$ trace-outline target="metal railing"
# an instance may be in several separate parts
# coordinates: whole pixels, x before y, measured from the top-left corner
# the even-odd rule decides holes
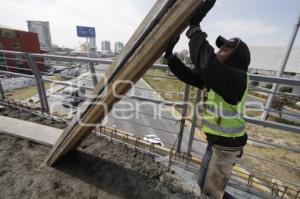
[[[66,61],[80,63],[88,63],[89,66],[97,64],[111,64],[112,60],[97,59],[80,57],[76,57],[49,55],[37,54],[0,50],[0,54],[4,55],[0,59],[6,59],[6,55],[22,56],[22,61],[27,63],[31,68],[22,68],[14,66],[2,65],[1,64],[0,69],[4,68],[7,70],[0,70],[0,74],[4,74],[19,77],[23,77],[35,79],[38,91],[38,96],[42,113],[47,113],[50,111],[48,101],[49,95],[54,94],[61,95],[61,91],[46,91],[45,86],[45,82],[53,83],[55,85],[64,86],[61,88],[70,87],[82,88],[88,91],[94,90],[95,82],[92,77],[97,77],[97,71],[105,72],[105,70],[95,68],[92,71],[90,67],[84,70],[91,71],[86,75],[91,77],[79,77],[83,80],[92,81],[94,85],[90,86],[86,86],[78,83],[73,76],[66,76],[69,78],[73,78],[69,81],[55,80],[46,77],[50,75],[55,75],[47,72],[38,72],[35,59],[42,58],[45,60]],[[195,138],[195,132],[197,129],[197,124],[196,109],[192,110],[194,113],[191,119],[189,118],[191,124],[188,138],[184,142],[184,133],[186,129],[186,117],[188,109],[185,103],[189,101],[190,86],[186,85],[184,89],[179,91],[184,97],[182,102],[167,101],[161,98],[154,98],[135,95],[127,95],[126,98],[134,100],[149,102],[157,104],[162,104],[168,106],[172,106],[181,110],[181,118],[179,121],[178,132],[176,132],[147,124],[138,121],[124,120],[123,121],[131,125],[140,126],[140,127],[150,129],[154,131],[176,136],[176,152],[182,152],[182,143],[186,142],[187,146],[186,153],[190,155],[201,157],[204,155],[201,152],[193,149],[196,143],[206,144],[201,140]],[[259,119],[249,117],[245,117],[246,121],[250,123],[266,127],[281,129],[287,131],[296,133],[300,133],[300,127],[291,125]],[[253,74],[249,74],[250,80],[255,81],[259,81],[297,86],[300,86],[300,80],[284,77],[276,77]],[[299,154],[300,148],[277,144],[270,143],[250,138],[249,141],[265,145],[291,151]],[[281,162],[267,159],[261,157],[256,154],[245,154],[245,155],[258,160],[285,167],[299,171],[298,167],[293,165],[289,165]],[[141,87],[136,87],[136,89],[144,90],[148,92],[166,92],[173,93],[175,92]],[[165,71],[169,70],[167,66],[160,64],[155,64],[153,68]],[[0,97],[3,99],[7,98],[0,80]],[[139,111],[137,113],[146,117],[154,117],[155,115],[147,112]],[[11,71],[14,69],[21,69],[32,73],[34,75],[20,73]],[[179,119],[165,116],[160,119],[171,121],[175,123]],[[197,90],[196,102],[201,101],[201,90]],[[250,88],[256,91],[269,93],[272,91],[264,89]],[[173,81],[178,81],[172,76],[163,76],[158,78],[164,78]],[[287,115],[300,118],[300,113],[287,113]],[[284,112],[271,109],[267,109],[270,112],[285,114]],[[174,146],[174,143],[165,142],[166,146],[170,148]],[[142,138],[144,134],[139,134],[138,132],[134,132],[136,136]],[[255,171],[252,172],[260,176],[264,175],[263,173]],[[278,194],[284,192],[288,192],[285,190],[277,189]],[[285,94],[275,91],[271,93],[284,95]],[[64,75],[56,74],[57,77],[64,77]],[[146,75],[151,78],[155,78],[156,76]],[[4,102],[8,103],[10,101],[5,99],[2,103]],[[268,181],[267,185],[273,184]],[[295,97],[297,95],[286,95]],[[299,189],[299,185],[292,185],[293,187],[298,186]],[[11,100],[9,104],[14,104]],[[248,165],[242,165],[242,167],[246,167]],[[17,102],[14,106],[18,106]],[[273,187],[269,187],[271,191]],[[297,191],[294,190],[296,196]],[[13,58],[7,58],[12,60]],[[265,109],[260,110],[264,111]]]

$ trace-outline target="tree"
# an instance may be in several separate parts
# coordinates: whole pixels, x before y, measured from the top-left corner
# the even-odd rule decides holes
[[[272,108],[278,111],[279,116],[281,119],[282,114],[282,110],[284,106],[287,102],[287,99],[283,96],[277,96],[273,99],[272,104]]]

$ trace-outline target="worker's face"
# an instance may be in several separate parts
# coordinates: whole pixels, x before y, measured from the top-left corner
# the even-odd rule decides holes
[[[224,45],[225,46],[222,46],[218,52],[216,54],[217,59],[222,63],[224,63],[235,49],[236,48],[228,47]]]

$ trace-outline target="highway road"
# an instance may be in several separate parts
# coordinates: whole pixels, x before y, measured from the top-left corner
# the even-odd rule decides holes
[[[169,107],[165,105],[161,105],[149,102],[145,102],[138,100],[128,98],[124,97],[120,102],[116,104],[111,112],[106,119],[108,126],[115,126],[119,129],[130,132],[141,138],[142,138],[146,135],[153,134],[157,135],[162,141],[165,146],[172,149],[175,145],[180,126],[180,123],[177,121]],[[148,85],[141,79],[130,92],[132,94],[143,97],[158,99],[160,99],[159,96],[155,95],[153,91],[150,91]],[[52,111],[56,111],[69,114],[77,108],[67,108],[62,106],[61,103],[63,96],[58,94],[52,94],[48,99],[50,107],[52,107]],[[185,127],[182,145],[182,151],[186,152],[187,148],[187,145],[190,133],[190,128]],[[206,144],[195,141],[193,145],[193,151],[200,153],[204,152]],[[90,87],[94,87],[90,76],[88,76],[78,82],[79,85],[83,85]],[[107,69],[108,65],[96,65],[97,75],[98,77]],[[160,109],[161,118],[158,118],[156,114]],[[149,90],[142,90],[138,88],[144,88]],[[86,93],[89,94],[88,90]]]

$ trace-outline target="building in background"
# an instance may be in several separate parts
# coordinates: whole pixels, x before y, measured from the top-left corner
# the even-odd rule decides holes
[[[96,52],[97,50],[96,42],[96,38],[94,37],[90,37],[92,38],[89,38],[90,51],[92,52]]]
[[[49,22],[37,21],[27,21],[28,31],[30,32],[34,32],[38,34],[38,36],[40,44],[42,50],[50,52],[52,51],[52,46],[51,35],[50,31]]]
[[[39,42],[37,33],[28,32],[9,28],[5,27],[0,27],[0,50],[18,51],[32,53],[41,53],[41,50]],[[6,70],[11,72],[32,73],[26,69],[30,69],[27,62],[22,60],[24,58],[20,55],[13,55],[9,54],[5,55],[1,54],[0,57],[0,70]],[[36,59],[38,67],[39,67],[40,71],[45,71],[45,67],[43,59]]]
[[[115,53],[118,54],[119,54],[122,49],[124,48],[124,44],[121,42],[116,42],[115,45]]]
[[[101,50],[102,52],[106,52],[111,53],[112,52],[111,49],[111,45],[110,41],[102,41],[101,46]]]

